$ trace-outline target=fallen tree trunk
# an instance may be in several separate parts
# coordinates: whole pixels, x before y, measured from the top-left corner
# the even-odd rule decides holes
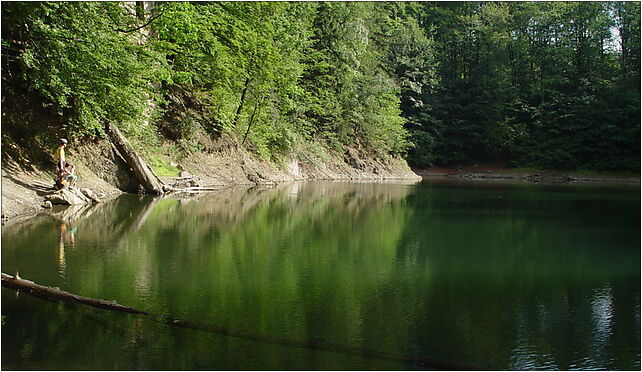
[[[422,364],[427,367],[438,370],[482,370],[478,368],[474,368],[465,364],[448,362],[422,356],[403,354],[335,344],[318,339],[306,340],[297,340],[281,338],[274,338],[264,335],[243,331],[230,329],[226,327],[204,323],[177,319],[162,315],[147,312],[118,304],[114,301],[107,301],[79,296],[63,291],[58,288],[46,287],[27,280],[21,279],[18,275],[14,276],[2,273],[2,286],[16,290],[25,291],[42,298],[78,303],[105,309],[143,315],[154,322],[200,331],[209,332],[258,342],[319,350],[328,351],[351,355],[397,361],[405,363]]]
[[[21,279],[18,275],[11,276],[2,272],[2,286],[14,289],[27,291],[37,296],[51,299],[75,302],[95,307],[106,309],[139,314],[150,315],[152,314],[119,304],[114,301],[108,301],[99,299],[95,299],[76,295],[68,292],[63,291],[58,288],[46,287],[27,280]]]
[[[132,148],[129,142],[114,124],[109,122],[105,124],[105,130],[111,141],[119,152],[120,154],[133,171],[134,175],[139,183],[149,193],[160,195],[164,193],[163,184],[152,170],[144,161]]]

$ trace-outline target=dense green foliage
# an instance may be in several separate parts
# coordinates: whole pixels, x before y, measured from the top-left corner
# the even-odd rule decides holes
[[[421,132],[429,146],[418,146],[413,154],[418,162],[433,159],[442,163],[459,163],[475,160],[510,160],[520,165],[562,169],[588,168],[605,169],[639,169],[640,163],[640,3],[561,2],[449,3],[422,3],[417,12],[417,18],[435,43],[439,82],[420,102],[422,108],[412,113],[424,127]],[[622,43],[613,35],[618,32]]]
[[[244,146],[268,158],[277,159],[317,144],[340,151],[345,144],[375,154],[405,154],[414,165],[463,164],[475,161],[511,161],[517,165],[563,169],[640,169],[640,2],[438,2],[404,3],[372,2],[160,2],[151,10],[119,2],[6,2],[2,8],[2,78],[4,94],[19,96],[29,91],[39,97],[43,106],[54,108],[69,136],[101,136],[103,121],[116,121],[132,135],[150,139],[159,133],[175,141],[184,151],[199,151],[203,135],[231,134]]]
[[[3,5],[2,14],[3,87],[17,87],[10,80],[15,75],[24,80],[27,86],[42,95],[45,103],[51,104],[68,119],[69,130],[77,130],[91,134],[101,130],[103,120],[138,123],[142,120],[148,99],[155,93],[149,83],[168,75],[166,70],[160,68],[162,55],[137,43],[132,33],[117,32],[118,29],[130,26],[136,22],[136,18],[126,13],[119,3],[63,2],[46,2],[38,3],[17,2]],[[21,90],[22,86],[18,85],[16,90]]]

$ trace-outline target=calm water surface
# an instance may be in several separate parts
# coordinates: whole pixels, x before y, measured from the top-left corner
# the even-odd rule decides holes
[[[385,183],[294,183],[271,188],[233,189],[190,197],[157,199],[127,195],[95,207],[63,210],[2,229],[2,272],[13,273],[18,269],[21,277],[88,297],[100,298],[196,324],[193,328],[175,327],[150,318],[43,300],[2,288],[2,369],[107,370],[118,369],[189,370],[432,369],[435,362],[482,369],[640,369],[640,186],[555,185],[491,182],[432,181],[415,184]]]

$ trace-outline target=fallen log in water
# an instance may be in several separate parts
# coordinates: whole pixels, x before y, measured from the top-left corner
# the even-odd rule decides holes
[[[152,314],[119,304],[114,301],[108,301],[80,296],[60,290],[59,288],[43,286],[28,280],[22,279],[18,275],[14,276],[2,273],[2,286],[5,287],[23,291],[27,291],[39,297],[43,297],[58,300],[75,302],[95,307],[112,310],[131,313],[136,313],[146,315]]]
[[[16,290],[28,292],[38,297],[75,303],[79,303],[99,308],[142,315],[153,321],[163,324],[201,331],[216,333],[222,335],[265,343],[339,353],[363,357],[367,357],[413,364],[420,364],[425,367],[440,370],[482,370],[463,364],[454,362],[447,362],[422,356],[404,354],[333,344],[320,339],[304,340],[297,340],[271,337],[244,331],[233,330],[226,327],[210,324],[177,319],[162,315],[147,312],[118,304],[114,301],[109,301],[79,296],[56,288],[43,286],[21,278],[17,274],[13,276],[2,273],[2,286]]]

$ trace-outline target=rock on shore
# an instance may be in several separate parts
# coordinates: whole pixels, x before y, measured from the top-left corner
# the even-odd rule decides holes
[[[95,203],[101,202],[101,199],[97,193],[88,188],[84,188],[80,189],[76,188],[65,188],[53,192],[45,196],[45,200],[49,201],[53,204],[70,205],[76,205]]]

